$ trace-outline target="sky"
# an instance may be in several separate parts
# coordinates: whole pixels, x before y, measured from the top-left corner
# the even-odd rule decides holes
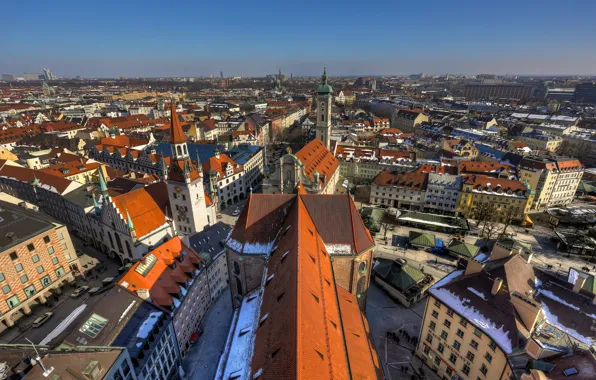
[[[41,72],[43,67],[50,68],[57,76],[108,77],[179,77],[218,76],[221,70],[225,76],[260,76],[276,72],[280,67],[283,73],[297,76],[320,75],[323,65],[327,66],[329,75],[401,75],[422,72],[429,74],[474,74],[483,73],[533,75],[596,75],[596,1],[592,0],[516,0],[485,1],[481,0],[421,1],[386,0],[366,1],[314,1],[254,0],[196,1],[106,0],[100,2],[63,0],[49,1],[22,0],[5,2],[2,7],[2,37],[0,41],[0,73],[10,73],[19,76],[26,72]]]

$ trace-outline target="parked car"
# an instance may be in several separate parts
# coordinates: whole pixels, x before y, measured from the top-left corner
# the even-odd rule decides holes
[[[97,294],[102,288],[100,287],[94,287],[90,289],[88,293],[91,295]]]
[[[32,325],[35,328],[39,327],[42,325],[49,319],[53,316],[53,313],[51,312],[46,312],[41,316],[36,319],[35,320]]]
[[[79,258],[80,257],[83,255],[83,252],[79,250],[76,250],[76,254]]]
[[[241,212],[239,208],[237,208],[230,214],[233,216],[238,216],[240,213]]]
[[[71,294],[72,299],[73,298],[77,298],[88,291],[89,290],[89,286],[82,286],[78,288]]]

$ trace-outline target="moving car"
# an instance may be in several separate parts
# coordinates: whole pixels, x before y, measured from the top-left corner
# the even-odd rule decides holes
[[[82,286],[78,288],[71,294],[72,299],[73,298],[77,298],[89,290],[89,286]]]
[[[46,312],[41,316],[39,317],[33,322],[32,326],[35,328],[39,327],[44,324],[47,320],[53,316],[53,313],[51,312]]]

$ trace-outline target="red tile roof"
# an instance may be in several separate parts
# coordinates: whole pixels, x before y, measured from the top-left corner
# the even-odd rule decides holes
[[[171,310],[175,309],[174,302],[174,296],[178,295],[180,291],[180,282],[184,282],[192,280],[194,271],[199,269],[204,265],[198,253],[184,244],[180,237],[176,236],[148,253],[144,257],[152,254],[156,261],[152,268],[144,275],[136,271],[137,267],[143,263],[143,259],[134,264],[124,275],[118,283],[121,285],[127,285],[127,289],[133,293],[140,289],[149,289],[151,302]],[[176,263],[175,267],[172,267],[171,263]]]
[[[494,190],[500,189],[504,191],[510,190],[515,192],[516,191],[525,191],[526,189],[524,185],[520,181],[516,180],[510,180],[506,179],[498,178],[482,175],[464,175],[462,177],[464,185],[471,185],[474,189],[481,188],[485,189],[489,186]]]
[[[322,237],[304,201],[306,196],[291,196],[292,202],[280,226],[282,233],[277,242],[277,248],[267,262],[268,282],[265,286],[260,313],[261,322],[256,333],[251,369],[251,378],[258,372],[262,378],[273,379],[376,379],[378,360],[364,324],[348,314],[355,312],[350,307],[344,307],[346,315],[340,308],[341,303],[351,301],[358,308],[355,296],[339,298],[338,289],[335,285],[330,257]],[[264,195],[262,200],[272,199],[280,197]],[[327,198],[323,194],[312,197]],[[348,348],[347,342],[354,346]],[[342,322],[345,317],[348,323]]]
[[[379,186],[387,186],[417,190],[426,190],[428,181],[428,173],[412,172],[407,172],[403,174],[384,170],[375,177],[373,183]]]
[[[166,183],[162,181],[137,189],[127,193],[113,197],[111,199],[125,222],[127,217],[126,212],[128,211],[134,225],[137,238],[140,238],[161,227],[166,223],[166,208],[169,207],[169,200]],[[171,210],[168,214],[172,215]]]
[[[231,165],[234,173],[242,172],[243,167],[231,159],[228,155],[224,154],[220,154],[218,159],[216,156],[211,157],[206,161],[202,163],[202,168],[204,173],[208,173],[212,170],[220,174],[220,178],[226,177],[226,169],[228,165]]]
[[[420,166],[417,170],[418,173],[428,173],[447,174],[456,175],[458,174],[458,170],[456,166],[433,165],[429,164],[425,164]]]
[[[48,187],[56,190],[57,193],[62,194],[66,194],[69,189],[71,190],[80,186],[80,184],[74,185],[76,182],[45,172],[22,167],[4,165],[0,170],[0,177],[4,177],[26,183],[32,184],[36,178],[38,179],[41,187]]]
[[[320,180],[324,183],[331,178],[337,169],[339,164],[339,162],[334,156],[319,139],[314,139],[295,154],[300,160],[304,166],[304,174],[314,181],[314,173],[317,172],[320,174]]]

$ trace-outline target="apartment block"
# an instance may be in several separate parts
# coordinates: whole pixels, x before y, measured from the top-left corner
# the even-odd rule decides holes
[[[551,157],[534,156],[530,157],[525,157],[519,164],[519,180],[525,182],[536,192],[531,208],[535,210],[543,210],[549,207],[566,205],[572,202],[584,172],[584,168],[580,161],[574,158],[559,157],[555,156]]]
[[[0,202],[0,318],[9,326],[13,326],[20,313],[30,314],[32,305],[47,302],[47,298],[54,293],[61,293],[61,287],[74,281],[73,269],[77,268],[75,252],[66,227],[53,221],[43,214],[4,202]]]

